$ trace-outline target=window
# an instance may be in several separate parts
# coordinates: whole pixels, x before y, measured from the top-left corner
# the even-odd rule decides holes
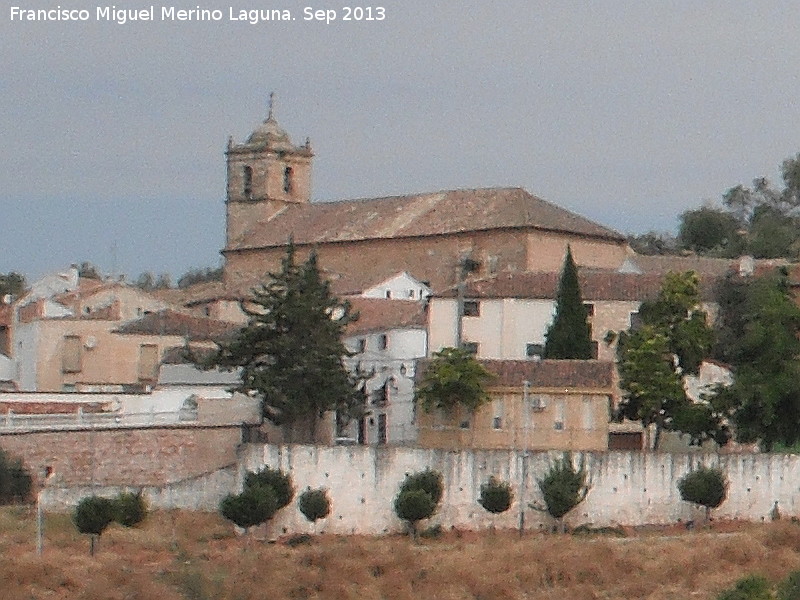
[[[82,371],[82,347],[80,337],[76,336],[64,336],[64,348],[62,356],[62,373],[78,373]]]
[[[631,312],[629,317],[630,323],[630,331],[636,331],[642,327],[642,321],[639,312]]]
[[[479,349],[479,344],[476,342],[467,341],[462,343],[462,349],[466,351],[473,356],[477,356]]]
[[[366,348],[366,339],[364,338],[358,338],[356,344],[356,351],[357,353],[361,353],[365,352]]]
[[[529,358],[542,358],[544,351],[544,344],[527,343],[526,346],[526,356]]]
[[[594,418],[592,402],[590,398],[583,398],[583,409],[582,413],[583,427],[586,431],[594,429]]]
[[[388,336],[385,334],[381,334],[378,338],[378,346],[380,350],[386,350],[388,347]]]
[[[502,429],[503,425],[504,409],[504,405],[503,400],[497,400],[493,401],[493,412],[492,427],[494,430],[498,430]]]
[[[415,290],[413,289],[409,289],[407,292],[408,297],[411,298],[415,298]]]
[[[385,298],[390,299],[392,298],[392,294],[391,290],[388,290],[388,288],[385,292]]]
[[[287,166],[284,168],[283,179],[283,189],[286,194],[291,194],[292,190],[292,177],[293,171],[291,167]]]
[[[388,383],[384,383],[381,387],[373,391],[371,395],[371,404],[374,406],[386,406],[389,400],[389,396]]]
[[[487,259],[487,269],[490,274],[496,274],[498,270],[499,257],[494,255],[490,255]]]
[[[554,430],[559,431],[564,430],[565,426],[565,402],[562,400],[556,403],[555,408]]]
[[[587,317],[593,317],[595,314],[595,305],[592,303],[584,303],[584,306],[586,310]]]
[[[377,443],[381,445],[387,444],[388,439],[387,430],[387,415],[383,413],[378,415],[378,438]]]
[[[475,300],[465,300],[463,304],[463,316],[476,317],[480,316],[480,305],[479,301]]]
[[[242,192],[245,198],[252,198],[252,178],[253,172],[251,166],[244,166],[242,173]]]
[[[153,344],[144,344],[140,346],[138,370],[138,379],[141,381],[155,381],[158,379],[159,365],[159,357],[158,346]]]

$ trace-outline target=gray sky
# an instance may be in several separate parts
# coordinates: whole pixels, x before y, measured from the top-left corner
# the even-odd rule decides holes
[[[800,152],[800,119],[798,113],[800,54],[800,2],[652,2],[386,1],[383,22],[342,22],[342,3],[325,2],[308,6],[337,10],[340,20],[330,24],[303,21],[304,4],[291,1],[231,5],[219,0],[173,6],[222,10],[222,22],[162,22],[156,5],[156,22],[95,22],[96,6],[82,0],[34,1],[35,8],[89,8],[90,22],[11,22],[9,8],[0,9],[0,165],[3,234],[0,239],[0,272],[18,270],[32,278],[83,259],[134,277],[144,270],[171,272],[176,277],[189,268],[218,264],[224,229],[224,150],[228,134],[241,142],[265,116],[269,90],[277,91],[276,117],[297,144],[310,136],[315,152],[313,198],[327,200],[411,193],[463,187],[517,186],[623,232],[675,229],[677,214],[761,174],[776,179],[781,161]],[[252,24],[228,20],[229,10],[264,6],[291,10],[296,21]]]

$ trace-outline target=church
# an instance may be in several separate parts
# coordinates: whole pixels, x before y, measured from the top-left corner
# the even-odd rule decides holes
[[[332,202],[312,202],[311,178],[314,155],[309,141],[296,146],[276,120],[271,99],[268,116],[242,144],[229,139],[226,152],[227,176],[225,267],[225,294],[241,296],[263,280],[265,273],[277,271],[291,237],[302,261],[312,249],[317,249],[321,266],[337,295],[354,295],[404,270],[436,292],[452,287],[462,277],[485,277],[504,272],[559,271],[568,243],[579,266],[617,270],[630,253],[624,235],[537,197],[520,188],[457,189],[382,198],[355,199]]]

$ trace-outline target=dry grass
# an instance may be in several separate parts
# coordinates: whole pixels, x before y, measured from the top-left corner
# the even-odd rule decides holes
[[[259,600],[264,598],[362,600],[520,600],[587,599],[710,600],[744,574],[759,573],[775,581],[800,568],[800,525],[784,521],[765,525],[717,524],[713,531],[664,531],[635,533],[626,538],[543,535],[531,533],[520,539],[514,531],[482,534],[450,532],[439,539],[413,543],[400,535],[377,538],[321,536],[294,548],[284,543],[273,544],[233,535],[232,527],[215,515],[175,512],[153,514],[139,529],[125,530],[113,525],[101,538],[96,558],[88,557],[89,540],[75,531],[66,515],[47,515],[45,553],[41,559],[34,554],[35,517],[31,509],[0,508],[0,597],[4,600],[74,599],[83,600]]]

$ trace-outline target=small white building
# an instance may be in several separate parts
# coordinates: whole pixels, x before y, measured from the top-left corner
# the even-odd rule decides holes
[[[363,444],[413,444],[418,436],[414,405],[414,379],[417,360],[427,355],[427,334],[425,326],[425,305],[417,301],[357,297],[349,298],[354,310],[360,314],[359,319],[348,326],[344,342],[352,356],[346,358],[346,364],[352,372],[364,377],[364,388],[366,414],[358,421],[337,432],[337,437]]]

